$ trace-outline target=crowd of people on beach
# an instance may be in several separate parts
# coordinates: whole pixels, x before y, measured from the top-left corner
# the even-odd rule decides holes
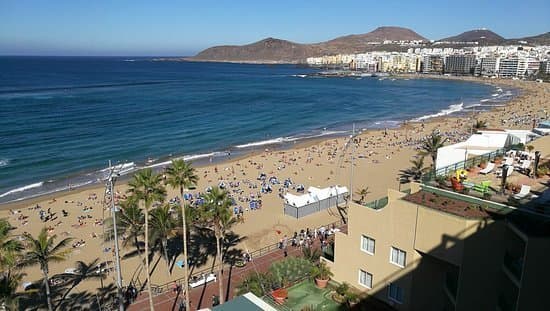
[[[499,108],[489,113],[440,120],[437,125],[420,122],[408,122],[401,128],[363,132],[350,142],[347,137],[333,138],[295,149],[256,151],[255,156],[222,164],[216,164],[200,169],[201,188],[185,193],[183,200],[193,207],[204,203],[204,195],[211,186],[217,186],[228,191],[233,202],[231,211],[239,222],[252,218],[251,226],[256,226],[255,220],[268,214],[272,219],[259,221],[256,230],[245,231],[248,241],[258,247],[278,243],[281,252],[286,253],[289,248],[308,248],[319,242],[323,251],[329,247],[332,235],[339,228],[332,227],[308,228],[296,230],[305,227],[304,223],[293,225],[283,222],[279,224],[268,212],[275,208],[279,211],[285,194],[289,192],[303,193],[308,186],[333,185],[342,181],[343,171],[351,165],[350,160],[353,152],[357,163],[379,164],[397,158],[401,150],[419,150],[425,138],[431,134],[434,128],[444,137],[448,139],[448,144],[463,141],[471,135],[476,119],[487,121],[489,127],[529,128],[549,115],[535,104],[528,102],[520,109]],[[111,257],[115,251],[113,245],[96,238],[101,235],[104,224],[101,214],[104,208],[103,196],[99,197],[96,193],[87,193],[75,200],[53,199],[29,207],[29,212],[22,210],[10,210],[10,217],[22,226],[29,226],[18,232],[33,229],[28,224],[34,222],[46,226],[48,234],[75,237],[72,246],[76,253],[91,250],[100,243],[99,256]],[[137,295],[137,289],[128,287],[126,301],[133,301]],[[115,204],[126,199],[126,194],[116,191],[114,195]],[[264,229],[273,227],[282,228],[277,235],[268,235]],[[176,206],[182,201],[178,196],[172,196],[168,203]],[[252,257],[247,250],[242,257],[244,262],[252,262]],[[280,202],[280,206],[271,206]],[[315,175],[316,171],[324,173]]]

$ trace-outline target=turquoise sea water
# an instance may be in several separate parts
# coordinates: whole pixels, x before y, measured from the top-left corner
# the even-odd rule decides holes
[[[0,170],[0,203],[31,196],[94,182],[103,175],[108,160],[118,163],[134,162],[138,166],[160,163],[171,156],[185,155],[189,158],[224,158],[229,150],[233,154],[256,148],[265,148],[264,144],[292,142],[312,136],[342,134],[350,130],[353,122],[360,128],[396,126],[400,121],[463,110],[471,106],[483,106],[506,99],[510,94],[507,90],[497,93],[495,87],[483,84],[423,79],[418,80],[363,78],[325,78],[310,76],[315,70],[288,65],[252,65],[219,63],[155,62],[148,59],[61,57],[0,57]]]

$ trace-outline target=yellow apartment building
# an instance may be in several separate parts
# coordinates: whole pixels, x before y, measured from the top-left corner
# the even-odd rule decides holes
[[[324,258],[334,274],[333,279],[338,282],[346,282],[369,295],[387,303],[397,310],[550,310],[550,298],[544,296],[550,292],[550,224],[548,215],[538,214],[419,184],[412,184],[410,194],[389,189],[387,197],[364,206],[350,202],[347,233],[340,232],[335,235],[333,262]]]

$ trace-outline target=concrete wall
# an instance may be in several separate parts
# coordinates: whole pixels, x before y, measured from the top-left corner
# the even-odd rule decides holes
[[[502,265],[504,256],[505,244],[502,238],[505,232],[505,223],[502,221],[496,221],[488,220],[486,221],[468,221],[468,230],[467,237],[464,241],[464,253],[460,267],[459,283],[456,306],[456,310],[493,310],[496,306],[498,290],[496,281],[502,272]]]
[[[468,226],[466,219],[446,213],[423,207],[418,207],[418,221],[416,229],[415,249],[424,253],[428,253],[432,256],[451,263],[455,265],[460,265],[462,259],[464,244],[463,239],[468,234],[467,230]]]
[[[382,300],[388,301],[388,292],[387,288],[391,280],[396,280],[397,285],[403,288],[404,292],[403,303],[394,305],[397,310],[408,310],[412,294],[411,290],[412,276],[411,272],[420,257],[414,250],[414,235],[410,235],[415,229],[416,209],[405,201],[396,200],[404,193],[390,190],[388,196],[390,201],[385,208],[376,210],[352,203],[350,204],[349,215],[348,234],[337,233],[335,239],[335,264],[333,270],[335,280],[339,282],[346,282],[359,289],[374,294]],[[390,250],[392,246],[396,247],[406,252],[406,267],[402,268],[390,263]],[[375,240],[375,253],[371,255],[361,250],[361,239],[362,233]],[[373,289],[368,289],[359,284],[359,268],[373,274]]]
[[[529,237],[526,248],[524,266],[521,282],[521,288],[519,293],[518,310],[550,310],[550,299],[548,295],[550,288],[549,282],[550,278],[550,270],[548,262],[548,257],[550,253],[550,240],[547,235],[546,237]]]
[[[445,306],[452,306],[452,303],[446,295],[444,286],[446,279],[446,273],[450,270],[454,269],[458,270],[458,267],[453,267],[448,263],[426,254],[423,254],[421,262],[417,266],[413,275],[413,284],[411,293],[412,299],[411,310],[446,310]]]

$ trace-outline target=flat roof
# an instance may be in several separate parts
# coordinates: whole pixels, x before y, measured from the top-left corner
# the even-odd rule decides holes
[[[218,311],[277,311],[277,310],[252,293],[249,292],[241,296],[238,296],[231,300],[215,307],[211,310]]]
[[[505,218],[516,225],[522,231],[529,236],[542,236],[546,237],[550,236],[550,217],[546,214],[540,214],[521,208],[511,207],[506,205],[498,204],[506,208],[499,208],[495,205],[491,204],[484,203],[480,201],[476,202],[479,198],[439,189],[435,189],[431,189],[421,190],[417,192],[406,195],[402,199],[409,202],[420,205],[424,207],[459,216],[468,219],[483,219],[487,218],[500,219]]]

